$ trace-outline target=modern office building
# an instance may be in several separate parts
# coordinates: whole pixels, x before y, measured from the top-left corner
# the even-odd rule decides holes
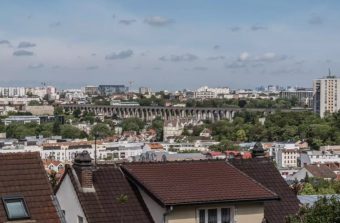
[[[328,73],[330,74],[326,77],[315,80],[314,79],[313,86],[314,108],[313,108],[315,113],[319,114],[322,118],[328,113],[334,113],[340,110],[340,78],[338,78],[330,73]]]
[[[127,93],[129,88],[124,85],[99,85],[98,87],[98,91],[100,95],[107,96],[109,96],[114,94],[118,94]]]

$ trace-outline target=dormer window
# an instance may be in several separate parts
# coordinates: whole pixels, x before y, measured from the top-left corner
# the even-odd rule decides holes
[[[17,197],[15,196],[11,197],[7,196],[9,197],[2,197],[2,199],[6,212],[8,220],[14,220],[29,219],[30,217],[27,207],[26,203],[23,197]]]

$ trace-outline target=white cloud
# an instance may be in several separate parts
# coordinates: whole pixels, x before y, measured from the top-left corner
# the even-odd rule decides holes
[[[159,27],[168,25],[174,22],[173,20],[165,17],[159,16],[150,16],[152,17],[148,17],[144,19],[144,22],[152,26],[157,26]]]
[[[121,51],[117,53],[114,52],[106,56],[105,59],[108,60],[124,59],[128,58],[132,56],[133,56],[133,51],[129,49],[130,50]]]

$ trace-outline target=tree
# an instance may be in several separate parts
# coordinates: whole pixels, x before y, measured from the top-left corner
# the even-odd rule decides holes
[[[100,137],[104,137],[104,138],[108,136],[112,135],[112,133],[110,129],[106,124],[102,123],[97,123],[99,124],[94,125],[91,130],[91,135],[93,136],[98,133],[102,136]]]
[[[246,133],[243,129],[241,129],[237,131],[236,134],[237,141],[243,142],[247,140]]]
[[[73,116],[76,118],[79,118],[81,114],[81,110],[78,108],[79,109],[75,109],[73,112]]]
[[[312,205],[307,205],[301,208],[300,209],[298,214],[294,216],[289,216],[287,219],[287,223],[340,223],[340,201],[338,197],[334,196],[333,196],[329,198],[325,197],[321,197]]]
[[[63,125],[61,129],[61,134],[63,138],[68,138],[73,139],[80,138],[81,131],[77,128],[71,125]]]
[[[57,172],[53,170],[51,170],[51,171],[48,175],[49,181],[53,189],[56,189],[54,188],[58,185],[57,184],[58,181],[56,176]]]
[[[316,193],[316,192],[312,184],[308,183],[305,183],[302,190],[300,194],[303,195],[315,195]]]
[[[40,102],[36,100],[33,100],[29,102],[28,105],[31,106],[38,106],[42,104]]]
[[[121,126],[122,124],[123,131],[136,131],[138,132],[143,129],[145,124],[141,119],[137,118],[128,118],[123,120]]]
[[[62,107],[56,106],[54,108],[54,115],[63,115],[63,111]]]
[[[54,120],[53,127],[52,131],[54,135],[60,135],[61,134],[61,130],[60,123],[57,119],[55,122]]]

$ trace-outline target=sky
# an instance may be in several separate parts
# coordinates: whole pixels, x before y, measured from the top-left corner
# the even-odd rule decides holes
[[[43,82],[61,88],[77,88],[87,85],[110,84],[124,84],[134,89],[144,86],[157,90],[195,89],[201,86],[240,88],[252,88],[271,84],[285,86],[298,86],[311,87],[313,79],[325,76],[330,68],[335,75],[340,72],[340,1],[336,0],[164,0],[58,0],[51,1],[40,0],[1,0],[0,15],[0,86],[30,86],[39,85]]]

